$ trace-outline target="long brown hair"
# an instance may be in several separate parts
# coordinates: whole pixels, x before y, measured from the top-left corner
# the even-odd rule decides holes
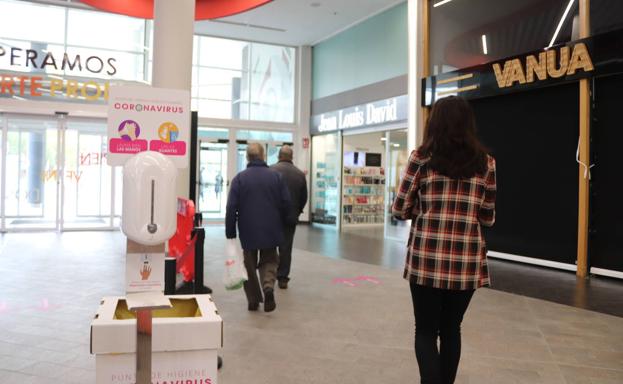
[[[430,157],[429,166],[436,171],[451,178],[469,178],[486,172],[487,164],[487,151],[476,137],[476,127],[474,113],[466,100],[456,96],[450,96],[437,100],[434,105],[426,125],[423,143],[418,150],[420,157]]]

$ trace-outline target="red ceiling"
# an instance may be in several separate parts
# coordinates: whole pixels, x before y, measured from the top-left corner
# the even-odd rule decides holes
[[[214,19],[241,13],[268,3],[273,0],[196,0],[195,20]],[[115,13],[141,18],[149,19],[153,18],[154,0],[81,0],[82,2],[91,6],[108,12]]]

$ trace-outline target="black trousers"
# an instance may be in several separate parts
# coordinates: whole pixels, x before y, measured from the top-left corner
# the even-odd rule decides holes
[[[420,372],[421,384],[453,384],[456,376],[461,352],[461,323],[475,290],[460,291],[456,290],[447,290],[421,286],[411,282],[410,286],[414,309],[415,323],[415,352]],[[437,343],[439,337],[439,349]]]
[[[283,244],[279,248],[279,265],[277,275],[278,280],[289,280],[290,268],[291,270],[292,251],[294,235],[295,235],[296,225],[287,225],[283,227],[284,236],[284,240]]]
[[[268,288],[273,290],[279,261],[278,253],[276,248],[256,250],[244,250],[244,263],[248,275],[248,279],[244,284],[244,290],[249,303],[258,303],[263,302],[263,294]],[[258,278],[258,270],[259,272],[259,281]]]

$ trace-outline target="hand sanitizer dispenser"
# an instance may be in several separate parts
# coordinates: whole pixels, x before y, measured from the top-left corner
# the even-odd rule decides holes
[[[165,156],[160,153],[151,151],[146,151],[137,154],[126,162],[123,169],[123,194],[122,231],[128,238],[138,243],[146,245],[153,245],[165,242],[176,232],[176,186],[177,170],[174,164]]]

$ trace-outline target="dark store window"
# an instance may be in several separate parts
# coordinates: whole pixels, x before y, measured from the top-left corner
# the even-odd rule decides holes
[[[597,34],[623,28],[623,1],[619,0],[591,0],[590,5],[591,21],[590,19],[591,27],[591,34]]]
[[[554,45],[569,41],[579,36],[577,17],[578,13],[578,0],[430,0],[430,34],[431,74],[434,75],[548,47],[553,41]],[[616,3],[619,10],[623,4],[622,0],[593,0],[592,3]]]

